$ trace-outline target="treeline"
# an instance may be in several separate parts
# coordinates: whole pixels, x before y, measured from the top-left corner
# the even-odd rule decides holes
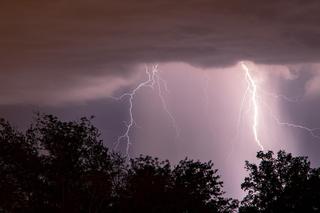
[[[185,159],[173,166],[168,160],[164,161],[148,156],[142,156],[128,161],[121,155],[108,150],[99,138],[99,131],[91,124],[90,119],[83,118],[78,121],[64,122],[51,115],[37,115],[34,123],[23,133],[17,130],[5,120],[0,120],[0,212],[8,213],[23,212],[44,212],[49,213],[59,212],[74,213],[78,212],[95,213],[105,212],[124,213],[146,212],[151,213],[224,213],[240,212],[244,213],[255,212],[320,212],[320,169],[311,168],[310,163],[306,157],[294,157],[290,154],[280,151],[275,155],[271,152],[258,152],[257,157],[260,161],[258,165],[246,162],[245,166],[248,174],[241,186],[247,194],[241,202],[224,196],[222,182],[212,162],[203,162]]]

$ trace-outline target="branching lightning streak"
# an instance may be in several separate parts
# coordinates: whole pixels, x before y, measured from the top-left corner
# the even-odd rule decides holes
[[[126,128],[123,134],[119,136],[117,140],[115,145],[115,149],[117,149],[119,145],[122,141],[126,141],[126,155],[130,158],[129,154],[129,150],[131,145],[131,139],[130,134],[133,128],[136,124],[134,117],[133,106],[134,108],[134,99],[138,92],[144,88],[157,89],[157,93],[161,101],[162,107],[169,117],[175,130],[176,138],[180,136],[180,131],[173,115],[169,110],[163,93],[162,88],[168,93],[169,92],[167,84],[165,80],[161,78],[160,73],[159,75],[158,65],[154,65],[150,71],[146,65],[145,69],[148,79],[140,83],[130,92],[125,93],[118,97],[112,97],[116,100],[121,100],[128,97],[129,107],[129,120],[127,124],[126,123]]]
[[[134,116],[134,100],[138,92],[144,88],[148,88],[154,90],[159,98],[160,99],[162,108],[169,118],[175,131],[176,138],[180,137],[180,130],[172,113],[169,109],[166,100],[166,94],[169,93],[168,86],[165,80],[161,78],[157,65],[154,65],[150,71],[146,65],[145,71],[148,78],[144,81],[140,83],[130,92],[125,93],[118,97],[113,98],[116,100],[120,100],[127,98],[129,105],[129,120],[126,124],[126,128],[123,134],[118,137],[115,146],[116,150],[121,142],[126,141],[126,152],[128,158],[129,156],[129,149],[132,143],[130,135],[133,127],[137,125]],[[261,150],[264,150],[259,134],[259,130],[260,114],[263,106],[260,105],[260,100],[265,105],[260,94],[260,93],[289,102],[297,102],[301,99],[297,98],[293,99],[285,96],[263,91],[259,88],[257,83],[249,68],[244,62],[240,62],[241,67],[245,72],[245,79],[247,83],[247,87],[241,102],[240,111],[237,124],[237,134],[239,134],[239,130],[243,112],[246,101],[248,101],[250,107],[249,111],[252,115],[252,122],[251,129],[254,140]],[[285,126],[292,128],[297,128],[309,132],[311,136],[320,140],[320,136],[315,132],[320,130],[320,128],[309,128],[305,126],[281,121],[278,117],[274,115],[269,108],[269,113],[278,125]],[[204,89],[205,95],[205,104],[208,105],[208,96],[207,91],[208,77],[206,77],[207,81]]]
[[[261,149],[262,150],[264,150],[264,148],[259,138],[258,131],[259,113],[259,109],[257,91],[257,87],[256,83],[249,70],[249,69],[244,62],[241,62],[241,65],[244,70],[245,70],[246,74],[246,79],[248,83],[249,87],[249,90],[251,94],[251,103],[253,107],[253,120],[252,129],[255,141]]]
[[[320,129],[318,128],[311,128],[301,125],[294,124],[285,122],[281,122],[277,117],[274,117],[274,118],[279,125],[295,128],[301,129],[306,131],[310,133],[311,136],[315,138],[320,140],[320,136],[316,134],[315,135],[315,131],[317,131]]]
[[[131,144],[130,133],[130,132],[133,127],[135,123],[133,112],[133,101],[135,96],[138,91],[144,87],[151,87],[152,89],[152,84],[154,81],[154,72],[151,73],[148,68],[147,66],[145,69],[147,76],[148,74],[148,79],[140,84],[130,92],[129,93],[125,93],[123,94],[119,97],[113,98],[117,100],[122,100],[123,98],[128,97],[129,105],[129,121],[128,123],[125,131],[124,134],[118,137],[115,147],[116,150],[122,140],[125,139],[127,144],[126,147],[126,153],[128,157],[129,155],[129,148]]]
[[[156,77],[156,81],[158,86],[158,94],[160,98],[162,105],[163,108],[165,112],[166,112],[170,119],[173,127],[175,130],[175,136],[178,137],[180,136],[180,130],[173,115],[169,110],[163,94],[162,89],[160,82],[165,82],[158,74],[154,77]],[[166,91],[168,91],[167,84],[165,83],[163,84]]]
[[[258,93],[260,91],[265,94],[274,98],[281,99],[288,102],[297,102],[301,99],[299,98],[290,98],[286,96],[272,93],[261,90],[258,88],[255,80],[251,74],[249,69],[247,65],[243,62],[240,62],[241,66],[245,72],[245,76],[248,84],[245,94],[242,101],[240,112],[240,116],[242,115],[243,105],[245,101],[247,94],[248,89],[251,94],[250,104],[253,109],[253,116],[252,131],[256,142],[263,151],[265,149],[264,148],[259,137],[258,131],[259,117],[259,107],[260,109],[259,100],[261,98]],[[274,114],[270,108],[266,103],[262,101],[262,104],[266,107],[267,107],[269,113],[274,120],[275,120],[278,125],[283,126],[287,126],[287,127],[300,129],[306,131],[313,137],[320,140],[320,135],[316,134],[317,133],[315,132],[320,130],[320,128],[311,128],[301,125],[287,122],[283,122]]]
[[[320,139],[320,135],[316,134],[315,132],[320,130],[320,128],[310,128],[302,125],[286,122],[282,122],[272,111],[269,106],[265,103],[263,103],[268,110],[271,116],[276,122],[278,125],[282,126],[286,126],[292,128],[300,129],[306,131],[313,137],[317,139]]]
[[[277,99],[281,99],[285,101],[295,103],[300,101],[301,100],[301,96],[300,98],[296,97],[298,98],[291,98],[284,95],[278,94],[276,94],[262,90],[259,90],[263,93],[267,95]]]

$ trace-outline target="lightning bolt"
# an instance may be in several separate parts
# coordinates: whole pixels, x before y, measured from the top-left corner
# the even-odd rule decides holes
[[[174,116],[167,105],[166,96],[170,92],[166,81],[161,76],[157,65],[154,65],[150,70],[146,65],[145,71],[147,79],[141,82],[131,91],[125,93],[118,97],[113,97],[114,99],[119,101],[125,99],[129,101],[129,120],[125,122],[126,126],[124,133],[119,136],[115,144],[115,150],[121,142],[126,142],[126,154],[129,158],[129,150],[132,143],[132,140],[130,136],[133,128],[137,126],[133,110],[135,98],[139,91],[145,89],[152,89],[156,93],[160,100],[162,108],[169,118],[174,129],[176,138],[180,137],[180,130]],[[247,87],[244,93],[241,103],[239,115],[237,123],[237,134],[238,136],[244,109],[244,107],[247,102],[249,103],[249,111],[252,116],[252,122],[251,129],[254,140],[260,149],[265,150],[259,135],[259,129],[260,115],[264,106],[269,107],[263,102],[262,93],[276,99],[281,99],[288,102],[297,102],[301,99],[295,98],[290,98],[285,96],[264,91],[259,88],[256,80],[252,74],[248,66],[243,62],[239,62],[244,72],[244,76],[247,83]],[[268,109],[269,113],[278,125],[287,127],[300,129],[308,132],[312,136],[320,140],[320,135],[316,134],[320,129],[320,128],[311,128],[301,125],[286,122],[282,122],[279,118],[272,113],[272,110]],[[206,84],[204,88],[205,96],[205,105],[208,105],[208,96],[207,92],[208,86],[208,78],[206,75]],[[204,107],[208,109],[208,106]]]
[[[313,137],[320,140],[320,136],[314,132],[316,132],[316,131],[320,130],[320,128],[310,128],[302,125],[285,122],[281,122],[277,117],[274,117],[274,118],[278,124],[279,125],[286,126],[288,127],[300,129],[306,131]]]
[[[271,116],[279,126],[286,126],[286,127],[299,129],[307,132],[313,137],[320,140],[320,135],[316,134],[317,133],[315,132],[320,130],[320,128],[311,128],[303,125],[280,121],[280,120],[272,111],[268,105],[264,102],[263,103],[265,107],[266,107],[268,111]]]
[[[132,143],[130,135],[133,128],[136,124],[134,117],[133,106],[134,108],[134,100],[139,91],[143,89],[148,89],[156,90],[157,94],[160,99],[163,109],[166,113],[170,119],[175,132],[176,139],[180,136],[180,130],[175,119],[173,115],[169,110],[165,97],[163,90],[167,93],[169,93],[167,82],[161,77],[159,72],[158,65],[154,65],[151,70],[145,65],[145,71],[147,76],[146,80],[140,83],[130,92],[125,93],[118,97],[111,97],[118,101],[123,100],[121,99],[127,98],[129,105],[129,120],[126,124],[126,128],[123,134],[119,136],[115,144],[115,149],[117,149],[119,145],[122,141],[126,141],[126,157],[130,158],[129,154],[129,150]]]
[[[275,94],[273,93],[267,92],[258,88],[257,84],[248,67],[244,62],[240,62],[242,68],[245,72],[245,77],[248,85],[242,101],[241,106],[238,122],[239,125],[243,111],[243,107],[248,95],[247,94],[249,90],[250,94],[250,108],[253,107],[253,115],[252,130],[255,141],[260,148],[264,151],[264,148],[259,137],[258,131],[259,121],[259,113],[261,107],[259,103],[259,99],[263,99],[259,96],[258,92],[260,92],[277,99],[281,99],[288,102],[298,102],[301,98],[290,98],[284,95]],[[287,122],[283,122],[274,114],[269,106],[263,101],[262,102],[267,109],[269,113],[279,126],[284,126],[292,128],[300,129],[309,133],[313,137],[320,140],[320,136],[315,132],[320,130],[320,128],[310,128],[306,126]]]
[[[165,90],[168,92],[169,92],[167,85],[167,84],[160,76],[157,71],[156,79],[156,83],[158,86],[158,94],[160,98],[162,105],[163,110],[166,112],[170,119],[173,127],[175,131],[175,134],[176,138],[180,137],[180,130],[173,115],[169,110],[162,90],[162,86],[160,85],[164,85]],[[163,82],[163,84],[160,83]]]
[[[245,63],[241,61],[241,65],[245,72],[245,74],[248,85],[249,92],[251,93],[251,102],[253,109],[253,118],[252,131],[256,142],[261,149],[262,150],[264,150],[264,148],[259,138],[258,132],[259,114],[259,109],[257,91],[257,85],[255,81],[255,80],[251,74],[249,69]]]

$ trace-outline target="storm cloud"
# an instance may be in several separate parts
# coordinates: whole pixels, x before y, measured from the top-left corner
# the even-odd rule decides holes
[[[277,0],[265,1],[243,0],[236,1],[196,0],[183,1],[127,0],[121,1],[109,0],[105,1],[101,0],[37,1],[38,0],[24,1],[13,0],[3,2],[0,9],[0,77],[2,102],[15,103],[18,99],[22,101],[44,101],[48,95],[60,97],[61,101],[68,98],[76,97],[78,95],[62,96],[63,91],[73,94],[78,85],[92,91],[92,87],[101,88],[95,83],[105,84],[112,81],[120,83],[104,90],[109,95],[120,86],[127,85],[129,77],[137,70],[136,66],[143,63],[183,62],[202,67],[227,66],[234,64],[242,59],[265,64],[296,64],[302,62],[316,62],[320,60],[320,20],[320,1],[305,1],[299,0],[285,1]],[[88,76],[94,80],[88,82]]]

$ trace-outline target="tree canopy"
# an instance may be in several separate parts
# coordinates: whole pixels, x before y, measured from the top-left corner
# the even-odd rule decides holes
[[[260,161],[259,165],[246,161],[246,165],[245,167],[249,173],[249,177],[246,177],[241,186],[247,193],[247,194],[243,200],[240,212],[266,212],[270,213],[277,212],[320,212],[320,170],[311,168],[307,157],[293,157],[292,154],[280,150],[275,157],[271,150],[265,153],[261,151],[262,152],[258,152],[257,157]]]
[[[108,150],[99,139],[99,133],[97,129],[91,125],[90,120],[86,118],[82,118],[79,122],[62,122],[56,117],[49,115],[39,115],[33,125],[23,134],[13,129],[8,122],[0,120],[0,182],[0,212],[97,212],[109,209],[113,198],[113,193],[119,185],[118,181],[120,176],[125,170],[124,159],[116,154],[110,154]]]
[[[249,173],[240,187],[247,193],[238,209],[238,200],[224,197],[223,184],[217,170],[212,162],[203,162],[186,158],[172,166],[168,160],[163,161],[151,156],[141,156],[136,158],[128,159],[108,149],[100,138],[100,133],[91,123],[91,118],[82,118],[77,121],[65,122],[52,115],[42,115],[38,114],[33,124],[24,132],[20,132],[4,119],[0,119],[0,212],[8,213],[33,212],[45,212],[49,213],[60,212],[76,213],[81,212],[96,212],[133,213],[137,212],[160,213],[230,213],[238,211],[242,213],[310,212],[320,212],[320,168],[312,168],[307,157],[295,157],[284,151],[279,151],[276,155],[271,151],[257,153],[258,164],[245,161],[245,168]]]
[[[237,201],[223,197],[222,183],[212,162],[204,163],[187,159],[180,161],[176,166],[171,166],[169,161],[161,161],[155,157],[143,156],[128,161],[119,154],[109,151],[99,138],[99,132],[91,123],[90,119],[82,118],[78,121],[65,122],[52,115],[37,115],[35,121],[25,133],[19,132],[4,120],[0,120],[0,212],[119,212],[190,212],[233,212],[237,206]]]
[[[123,193],[123,199],[121,203],[123,208],[121,212],[131,212],[127,209],[131,209],[134,212],[187,212],[191,213],[202,212],[233,212],[237,206],[237,201],[223,197],[222,182],[217,174],[217,170],[213,168],[213,162],[203,163],[199,161],[190,160],[186,158],[173,167],[171,167],[169,161],[160,161],[156,158],[148,156],[142,156],[131,160],[131,166],[127,174],[125,191]]]

